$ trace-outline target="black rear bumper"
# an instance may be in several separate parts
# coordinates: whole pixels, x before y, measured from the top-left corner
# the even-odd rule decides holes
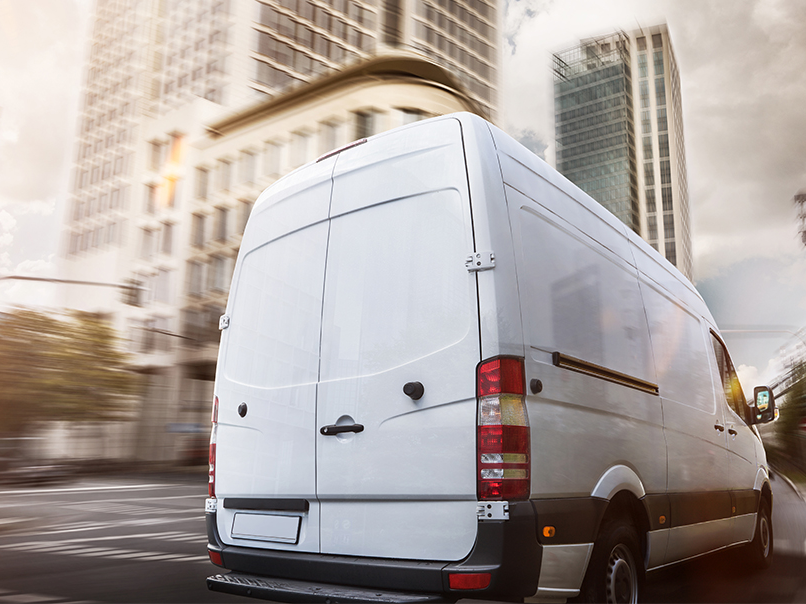
[[[542,549],[537,539],[535,513],[532,505],[528,502],[510,503],[509,520],[479,522],[476,543],[467,558],[458,562],[402,560],[280,551],[224,545],[217,532],[215,513],[206,514],[209,550],[220,553],[224,568],[235,572],[208,578],[207,583],[210,590],[284,602],[328,601],[333,602],[369,601],[386,602],[408,602],[451,601],[466,597],[486,599],[520,599],[534,595],[537,589]],[[459,590],[450,589],[449,576],[456,573],[490,573],[490,584],[485,589]]]

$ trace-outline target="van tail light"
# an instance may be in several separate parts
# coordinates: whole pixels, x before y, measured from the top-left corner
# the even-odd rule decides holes
[[[530,431],[525,400],[525,376],[523,359],[515,357],[499,357],[482,362],[477,368],[477,404],[478,408],[477,431],[477,491],[479,500],[527,500],[530,494]]]
[[[208,492],[209,498],[215,498],[215,476],[216,454],[216,445],[217,433],[219,400],[216,395],[214,399],[211,419],[212,425],[209,448]]]

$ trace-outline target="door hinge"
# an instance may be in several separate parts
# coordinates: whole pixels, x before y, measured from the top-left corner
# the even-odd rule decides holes
[[[495,259],[494,252],[490,251],[481,251],[479,252],[474,252],[466,258],[465,266],[469,272],[478,272],[493,269],[495,266]]]
[[[506,501],[490,501],[488,502],[479,502],[477,505],[477,518],[482,521],[487,520],[509,520],[509,503]]]
[[[228,315],[226,314],[225,314],[220,317],[219,322],[219,330],[223,330],[228,328],[230,323],[230,319]]]

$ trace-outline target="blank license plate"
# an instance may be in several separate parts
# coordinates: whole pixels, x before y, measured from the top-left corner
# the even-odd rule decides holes
[[[298,540],[301,517],[291,516],[251,513],[236,513],[233,522],[232,536],[237,538],[270,541],[295,544]]]

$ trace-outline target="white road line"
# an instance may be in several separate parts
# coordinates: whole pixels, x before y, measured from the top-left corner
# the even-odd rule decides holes
[[[5,491],[4,496],[26,495],[35,494],[58,493],[83,492],[123,491],[128,490],[140,490],[158,488],[176,488],[182,485],[168,484],[144,484],[140,485],[116,485],[88,487],[71,487],[56,489],[38,489],[16,490]]]

